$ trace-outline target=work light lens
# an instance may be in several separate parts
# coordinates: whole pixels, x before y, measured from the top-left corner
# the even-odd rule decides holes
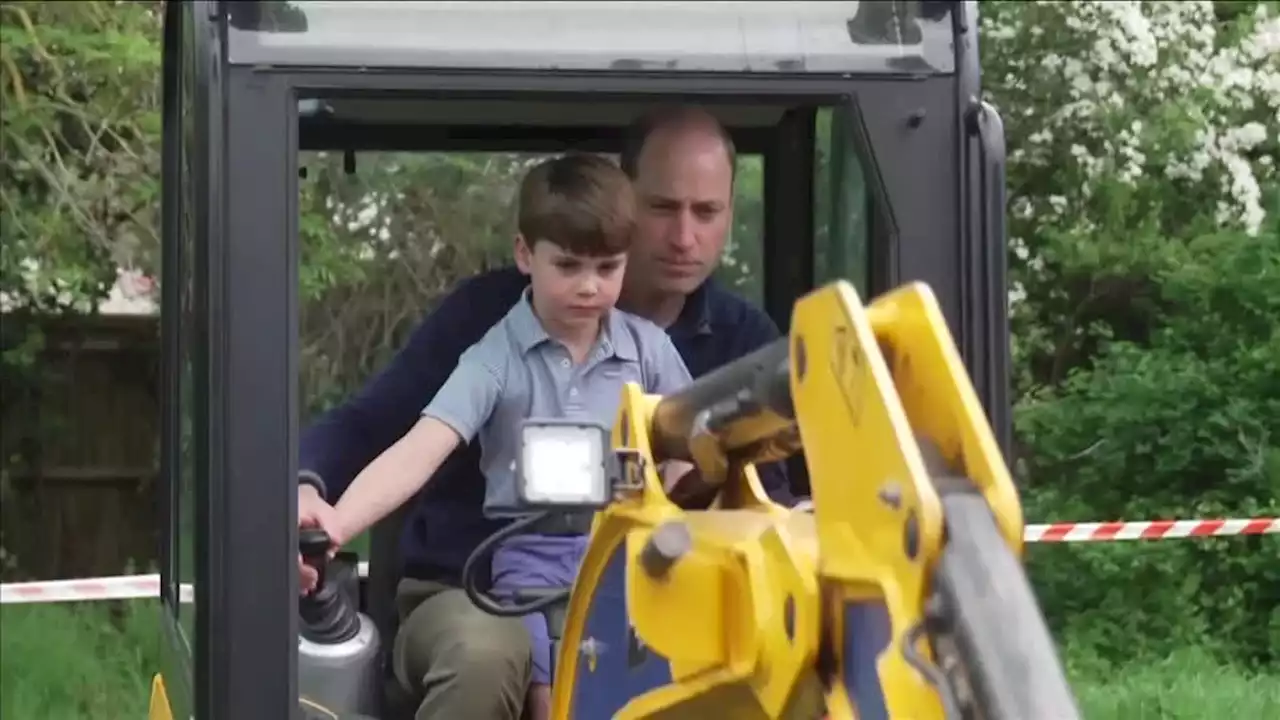
[[[523,427],[520,478],[522,500],[527,504],[547,506],[599,506],[609,501],[609,486],[604,459],[608,435],[605,429],[595,425],[547,424],[530,419]]]

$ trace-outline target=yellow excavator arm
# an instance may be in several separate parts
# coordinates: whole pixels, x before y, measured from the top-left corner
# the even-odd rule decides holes
[[[850,284],[840,281],[809,293],[796,304],[789,336],[700,379],[678,395],[657,398],[628,385],[611,438],[622,478],[614,501],[596,514],[587,556],[570,596],[555,674],[554,718],[756,718],[1072,720],[1080,714],[1021,563],[1023,519],[1016,489],[930,289],[909,283],[864,307]],[[755,467],[803,451],[812,491],[812,508],[790,509],[774,503],[763,492]],[[672,458],[692,461],[715,501],[698,509],[662,487],[657,466]]]

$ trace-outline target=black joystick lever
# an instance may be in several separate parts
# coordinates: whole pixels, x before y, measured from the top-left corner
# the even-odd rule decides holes
[[[300,599],[299,610],[301,625],[300,630],[304,637],[322,644],[331,644],[343,642],[355,636],[360,631],[360,621],[356,608],[351,605],[343,594],[338,583],[330,586],[325,584],[325,573],[332,541],[327,532],[318,528],[302,528],[299,532],[299,550],[304,562],[316,569],[318,576],[316,587],[311,594]]]
[[[303,562],[317,570],[318,576],[315,592],[317,593],[323,588],[329,548],[332,544],[330,536],[325,530],[318,528],[302,528],[299,532],[299,547]]]

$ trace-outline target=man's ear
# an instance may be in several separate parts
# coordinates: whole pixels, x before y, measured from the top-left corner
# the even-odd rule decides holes
[[[522,234],[517,233],[514,243],[514,255],[517,267],[523,274],[527,275],[531,273],[532,257],[532,248]]]

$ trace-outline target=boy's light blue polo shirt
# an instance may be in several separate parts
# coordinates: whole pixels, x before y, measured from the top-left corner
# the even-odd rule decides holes
[[[462,355],[457,366],[422,414],[438,419],[453,428],[466,443],[479,436],[481,448],[480,468],[486,480],[484,514],[490,517],[522,516],[529,511],[519,509],[514,468],[519,448],[519,434],[522,421],[531,417],[551,417],[581,420],[612,428],[625,382],[637,382],[649,393],[670,394],[691,383],[691,376],[666,331],[646,319],[615,309],[610,311],[596,345],[583,363],[575,366],[567,349],[548,335],[534,313],[528,289],[506,315]]]

